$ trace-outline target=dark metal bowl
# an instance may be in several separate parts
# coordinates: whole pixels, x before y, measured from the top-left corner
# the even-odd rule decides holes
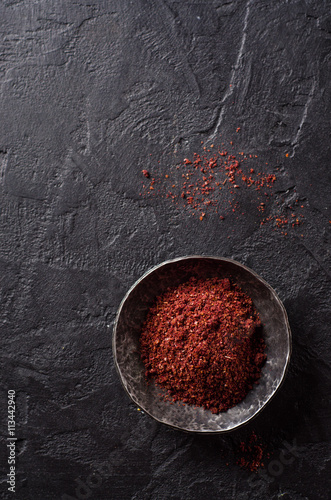
[[[283,381],[289,362],[291,351],[291,333],[285,308],[273,289],[253,271],[234,260],[216,257],[188,256],[167,261],[153,268],[146,273],[133,285],[124,298],[117,313],[113,335],[113,350],[115,363],[123,385],[131,399],[144,411],[158,421],[185,431],[205,433],[230,431],[246,423],[262,410],[267,403],[273,397]],[[158,295],[162,294],[169,286],[176,286],[193,275],[203,278],[216,277],[230,277],[244,291],[251,297],[259,313],[263,324],[267,358],[259,383],[247,395],[243,401],[225,412],[216,415],[207,410],[179,403],[171,404],[160,397],[161,390],[153,384],[147,385],[144,375],[144,368],[139,351],[139,339],[141,328],[148,310]]]

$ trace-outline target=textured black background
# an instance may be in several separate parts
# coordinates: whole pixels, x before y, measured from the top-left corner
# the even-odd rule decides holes
[[[330,200],[330,59],[331,24],[330,1],[260,0],[239,1],[102,0],[1,0],[0,91],[1,106],[0,145],[1,234],[0,247],[1,291],[1,356],[2,360],[1,435],[7,438],[6,393],[9,388],[17,391],[17,493],[8,493],[4,478],[1,485],[1,497],[37,500],[83,498],[115,500],[286,499],[328,499],[329,386],[328,381],[330,342],[329,218]],[[275,288],[287,308],[293,335],[293,357],[285,385],[264,412],[244,429],[222,436],[196,436],[171,430],[138,411],[124,393],[114,368],[111,349],[112,322],[123,294],[144,271],[165,259],[188,254],[230,256],[253,268]],[[304,224],[283,234],[267,224],[261,227],[248,194],[242,201],[246,216],[228,215],[223,222],[212,214],[202,221],[163,199],[140,197],[143,167],[163,175],[170,166],[201,148],[201,141],[217,141],[220,133],[227,143],[235,137],[237,150],[256,154],[273,169],[279,167],[277,189],[283,192],[284,205],[299,196],[304,204]],[[264,438],[273,456],[269,460],[278,460],[287,443],[297,445],[293,459],[279,471],[274,463],[263,478],[242,470],[236,465],[235,446],[254,429]],[[1,446],[1,477],[8,473],[5,439]],[[90,476],[101,466],[103,476]]]

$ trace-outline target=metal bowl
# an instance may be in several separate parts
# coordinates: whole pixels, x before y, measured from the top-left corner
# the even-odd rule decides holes
[[[113,335],[113,350],[115,363],[122,383],[130,398],[145,412],[158,421],[180,430],[203,433],[225,432],[230,431],[246,423],[260,412],[275,394],[282,382],[286,373],[291,353],[291,332],[285,308],[273,289],[252,270],[234,260],[216,257],[188,256],[167,261],[153,268],[143,275],[129,290],[120,305],[115,321]],[[144,375],[145,370],[139,354],[139,339],[141,328],[148,310],[158,295],[162,294],[169,286],[176,286],[193,275],[201,278],[218,277],[229,277],[245,292],[251,297],[262,321],[266,346],[267,360],[262,370],[260,381],[247,395],[244,400],[232,408],[217,415],[213,414],[208,410],[180,403],[172,404],[160,397],[161,389],[153,384],[147,384]]]

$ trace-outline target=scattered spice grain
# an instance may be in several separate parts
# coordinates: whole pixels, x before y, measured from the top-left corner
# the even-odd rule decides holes
[[[202,221],[215,213],[219,219],[225,218],[240,210],[240,202],[247,199],[247,191],[250,191],[250,197],[261,217],[260,222],[261,227],[267,223],[283,235],[287,235],[289,230],[295,229],[304,222],[303,214],[297,214],[295,220],[290,220],[284,213],[287,208],[277,202],[279,190],[274,189],[280,167],[274,166],[271,173],[268,161],[265,164],[270,172],[265,173],[258,165],[257,155],[251,154],[246,154],[242,151],[237,152],[232,140],[228,145],[221,143],[221,145],[213,144],[208,148],[203,146],[203,153],[194,153],[192,157],[185,157],[177,166],[171,166],[166,174],[162,173],[151,179],[148,171],[144,170],[141,172],[152,182],[143,184],[143,189],[140,195],[144,197],[152,197],[165,198],[191,215],[196,216]],[[240,132],[240,126],[235,131]],[[232,206],[229,210],[228,202]],[[250,165],[254,162],[254,168]]]
[[[256,472],[260,468],[264,467],[263,459],[271,457],[269,456],[271,455],[265,452],[266,447],[261,438],[253,431],[250,436],[248,440],[240,442],[239,447],[238,454],[240,455],[236,463],[242,468],[248,470],[252,472]]]

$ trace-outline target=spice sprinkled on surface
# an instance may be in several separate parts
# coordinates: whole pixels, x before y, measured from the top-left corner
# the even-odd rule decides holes
[[[256,212],[260,214],[260,225],[269,224],[276,231],[284,235],[288,235],[288,229],[295,228],[303,223],[304,217],[302,213],[295,212],[295,220],[290,220],[284,213],[284,206],[278,203],[279,195],[276,185],[279,167],[272,168],[267,161],[264,167],[259,166],[257,154],[244,154],[243,150],[236,153],[232,140],[228,146],[223,143],[219,146],[213,144],[208,148],[202,145],[203,153],[194,153],[192,157],[185,157],[177,166],[171,166],[167,172],[151,177],[148,171],[144,170],[141,172],[152,182],[143,184],[142,197],[152,197],[165,198],[182,210],[193,216],[197,216],[202,221],[214,214],[221,220],[237,212],[237,218],[242,216],[241,201],[246,200],[248,192],[252,203],[256,208]],[[239,126],[237,132],[241,131]],[[270,172],[265,172],[266,168]]]
[[[264,467],[263,460],[271,456],[265,452],[266,447],[261,438],[257,436],[253,430],[248,440],[240,442],[238,453],[240,456],[237,461],[237,464],[242,468],[248,470],[252,472],[256,472],[260,468]]]

